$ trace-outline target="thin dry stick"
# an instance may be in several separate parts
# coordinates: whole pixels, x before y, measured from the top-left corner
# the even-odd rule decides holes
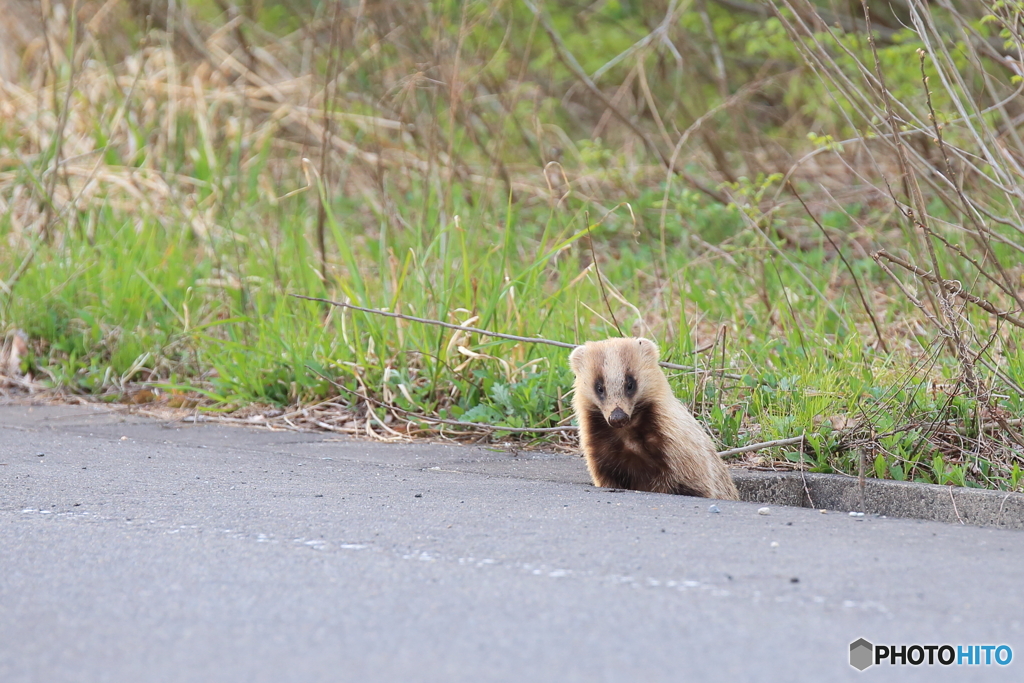
[[[393,405],[387,404],[344,386],[307,364],[308,368],[337,388],[353,395],[369,403],[397,412],[414,419],[437,424],[444,424],[488,431],[504,431],[516,433],[539,433],[570,432],[577,431],[578,427],[569,425],[556,427],[521,428],[492,425],[485,423],[479,423],[444,419],[432,417],[406,410]]]
[[[1003,372],[995,365],[994,365],[982,356],[978,356],[977,360],[989,370],[1009,387],[1020,395],[1024,395],[1024,388]]]
[[[953,508],[953,509],[959,521],[962,525],[966,525],[960,514],[957,508],[951,485],[948,489],[950,496]]]
[[[996,523],[1001,519],[1005,504],[1009,498],[1014,494],[1012,492],[1006,494],[1003,498],[996,516]]]
[[[836,316],[840,323],[849,331],[849,324],[846,320],[832,304],[830,300],[814,283],[788,256],[775,242],[771,240],[758,223],[745,211],[740,210],[738,215],[764,240],[765,244],[781,258],[808,286]]]
[[[341,6],[340,0],[335,1],[334,19],[331,24],[331,34],[323,97],[323,114],[325,121],[321,142],[320,177],[323,182],[323,188],[319,195],[316,235],[320,259],[320,278],[325,282],[329,279],[326,251],[325,225],[326,221],[326,191],[329,180],[329,142],[332,137],[333,117],[328,114],[334,110],[338,90],[336,81],[338,66],[337,44],[339,29]],[[332,84],[334,85],[333,93],[327,92]]]
[[[672,152],[666,172],[659,222],[659,229],[663,252],[665,248],[665,230],[667,214],[669,203],[668,199],[671,188],[671,178],[679,155],[692,134],[700,129],[704,123],[722,110],[730,107],[753,92],[773,82],[784,74],[761,80],[760,71],[756,79],[743,86],[726,100],[720,103],[697,118],[680,136]],[[726,252],[705,242],[704,244],[723,255],[735,266],[735,260]],[[691,232],[692,236],[699,238],[696,234]]]
[[[720,372],[724,372],[726,364],[726,357],[728,337],[728,325],[722,324],[719,329],[719,333],[716,335],[715,344],[721,338]],[[724,378],[721,378],[717,387],[716,396],[722,397],[724,389]],[[709,360],[713,363],[714,357],[713,351]]]
[[[625,336],[620,327],[610,305],[602,276],[600,270],[593,242],[591,228],[589,221],[589,210],[585,214],[585,218],[587,225],[587,235],[595,271],[597,275],[599,286],[607,309],[614,325],[620,336]]]
[[[940,241],[951,251],[955,253],[961,258],[969,263],[977,270],[980,275],[988,280],[1005,293],[1019,300],[1020,295],[1014,292],[1012,288],[989,273],[984,268],[983,264],[980,263],[969,254],[958,244],[953,243],[948,239],[939,233],[933,232],[932,236]],[[965,230],[964,232],[980,239],[982,239],[975,231]]]
[[[1009,422],[1011,421],[996,417],[996,422],[1009,437],[1020,446],[1024,447],[1024,441],[1014,432],[1010,429]]]
[[[875,258],[875,260],[883,271],[894,281],[905,297],[916,307],[920,309],[923,313],[939,330],[945,337],[946,331],[945,325],[935,317],[907,287],[880,258]],[[933,366],[937,356],[932,359]],[[909,384],[909,373],[907,382]],[[923,344],[921,349],[924,350]]]
[[[75,69],[76,55],[79,37],[78,24],[77,3],[74,2],[70,12],[71,18],[72,43],[70,48],[69,77],[62,108],[59,112],[54,141],[53,173],[47,180],[45,217],[42,228],[45,239],[49,243],[52,229],[57,221],[53,219],[53,197],[57,182],[61,175],[61,160],[63,152],[64,134],[68,122],[72,96],[76,75]],[[57,102],[58,77],[50,46],[50,38],[48,30],[48,13],[43,12],[43,21],[44,35],[54,80],[54,106]],[[66,172],[63,181],[68,182]]]
[[[627,58],[643,50],[655,42],[664,40],[667,30],[673,22],[678,4],[677,0],[672,0],[660,25],[628,48],[611,59],[591,74],[590,78],[596,83],[606,73]],[[668,49],[674,53],[678,63],[682,58],[672,44],[668,41]],[[567,100],[575,91],[577,83],[569,88],[565,96]],[[523,79],[521,75],[519,80],[521,83]],[[535,16],[534,26],[537,22]]]
[[[873,311],[850,264],[839,247],[833,240],[819,220],[811,211],[791,182],[787,181],[787,185],[803,207],[805,211],[836,251],[853,280],[855,288],[870,319],[880,345],[885,353],[889,353],[888,349]]]
[[[966,292],[960,283],[956,281],[941,279],[932,273],[891,254],[884,250],[880,250],[871,255],[876,262],[883,258],[911,272],[928,281],[939,285],[948,292],[978,306],[984,310],[1020,328],[1024,328],[1024,321],[1011,315],[1008,311],[999,311],[993,304],[986,300]]]
[[[800,471],[804,492],[807,497],[809,505],[812,509],[817,507],[814,502],[807,485],[805,468],[801,466]],[[800,438],[801,450],[801,461],[802,459],[802,455],[805,445],[805,441],[806,433],[803,433]]]
[[[327,299],[297,294],[290,294],[295,298],[325,303],[340,307],[377,315],[437,326],[515,341],[544,344],[569,349],[574,349],[579,345],[570,343],[541,338],[525,337],[494,332],[476,327],[464,326],[437,320],[424,318],[377,309],[363,307],[345,302],[340,302]]]
[[[866,455],[863,449],[858,449],[858,477],[860,497],[860,511],[865,513],[866,481],[865,475],[866,461]]]
[[[626,114],[622,113],[608,97],[597,87],[565,45],[560,36],[547,19],[530,0],[523,0],[548,35],[555,49],[555,53],[558,58],[610,112],[642,140],[646,147],[654,153],[665,167],[671,171],[675,170],[669,158],[644,131],[637,126]],[[728,204],[729,200],[724,194],[706,185],[683,169],[679,169],[676,172],[695,188],[722,204]]]
[[[335,306],[372,314],[426,324],[498,338],[528,343],[543,344],[561,348],[574,349],[580,345],[542,338],[518,336],[495,332],[480,328],[459,325],[436,320],[364,307],[344,302],[340,302],[327,299],[296,294],[290,294],[294,298],[325,303]],[[661,361],[659,365],[667,369],[696,373],[706,372],[693,366],[687,366]],[[722,373],[723,377],[735,380],[742,380],[743,376],[731,373]]]
[[[942,128],[934,110],[928,85],[928,78],[925,72],[925,53],[923,49],[918,49],[922,81],[934,134],[946,168],[946,174],[962,203],[964,212],[977,229],[977,237],[988,259],[993,263],[1004,281],[996,284],[1016,300],[1019,306],[1024,307],[1024,301],[1015,289],[1013,280],[1005,270],[987,238],[987,230],[980,222],[963,192],[961,184],[956,182],[954,173],[942,132]],[[979,266],[975,265],[979,272],[990,280],[996,281]],[[934,238],[939,236],[928,231]],[[944,238],[939,239],[948,244]]]
[[[199,424],[200,423],[214,423],[235,424],[254,427],[262,427],[270,429],[280,429],[292,431],[313,431],[311,430],[305,430],[290,423],[286,424],[272,424],[267,421],[254,422],[247,419],[215,415],[204,415],[196,414],[181,417],[178,421],[185,423]]]
[[[786,446],[804,442],[805,437],[803,436],[756,443],[724,451],[717,453],[721,457],[728,457],[769,448]]]
[[[943,285],[940,290],[941,315],[947,320],[952,336],[953,348],[960,360],[965,381],[975,397],[980,397],[984,390],[976,375],[974,364],[970,359],[970,354],[964,341],[958,317],[953,312],[952,299],[946,295],[948,291]],[[934,233],[930,226],[926,216],[922,213],[916,222],[925,231],[925,240],[934,273],[939,280],[944,282],[932,237]],[[924,50],[918,49],[919,60],[923,86],[929,111],[939,142],[940,149],[945,158],[945,148],[941,141],[941,132],[932,104],[925,67]],[[992,254],[998,268],[1002,269],[996,257]],[[947,157],[947,171],[949,170]]]
[[[900,208],[901,213],[907,216],[911,223],[919,225],[926,233],[924,241],[936,273],[941,275],[933,245],[928,236],[931,232],[928,226],[928,218],[925,201],[917,177],[912,168],[893,107],[893,99],[884,79],[881,63],[874,40],[869,5],[863,0],[863,6],[868,44],[874,59],[875,75],[880,96],[884,103],[886,119],[893,135],[893,141],[905,190],[909,196],[911,207],[906,209]],[[945,311],[937,302],[930,288],[924,287],[925,291],[938,319],[946,320]],[[952,335],[958,337],[959,331],[953,328]],[[899,207],[899,203],[893,194],[894,203]],[[955,328],[955,321],[947,321]],[[956,351],[951,342],[950,351]],[[907,239],[914,237],[911,231]]]

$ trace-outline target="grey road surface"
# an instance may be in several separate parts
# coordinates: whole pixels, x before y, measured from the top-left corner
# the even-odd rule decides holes
[[[752,503],[717,502],[678,496],[594,489],[577,457],[449,445],[377,443],[323,435],[161,422],[84,408],[0,407],[0,683],[216,681],[725,681],[1024,680],[1024,532],[773,507],[763,516]],[[1015,655],[1010,665],[874,666],[860,673],[848,665],[849,644],[861,636],[875,644],[1008,644]]]

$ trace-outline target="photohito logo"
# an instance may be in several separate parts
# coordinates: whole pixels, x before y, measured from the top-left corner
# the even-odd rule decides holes
[[[1011,663],[1013,656],[1012,647],[1004,645],[874,645],[862,637],[850,643],[849,664],[861,672],[873,665],[885,663],[892,665],[944,665],[1005,666]]]

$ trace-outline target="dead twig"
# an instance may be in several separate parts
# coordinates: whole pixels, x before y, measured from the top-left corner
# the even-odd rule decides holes
[[[819,220],[811,211],[791,182],[787,181],[789,188],[812,220],[835,250],[845,266],[853,281],[855,288],[875,331],[879,343],[885,353],[889,353],[889,350],[881,332],[880,327],[872,309],[862,289],[859,281],[852,267],[839,247],[833,240]]]
[[[722,458],[756,451],[768,448],[792,445],[804,442],[806,436],[802,435],[801,436],[751,444],[741,447],[719,452],[718,455]]]
[[[556,56],[569,70],[602,104],[609,111],[643,141],[644,145],[656,155],[662,164],[671,172],[676,172],[695,188],[723,205],[729,204],[728,196],[708,186],[683,169],[675,170],[673,162],[645,131],[641,129],[608,98],[595,84],[565,45],[559,34],[531,0],[522,0],[548,35],[555,49]]]
[[[808,499],[809,507],[813,508],[817,507],[814,502],[807,485],[805,468],[801,466],[800,471],[804,492]],[[806,432],[800,436],[801,454],[805,446]]]
[[[958,510],[953,492],[953,488],[951,485],[948,489],[950,496],[954,512],[961,525],[966,525]]]
[[[585,213],[585,218],[587,225],[587,235],[593,263],[604,302],[614,325],[620,336],[625,336],[618,322],[610,305],[598,262],[593,242],[591,227],[589,220],[589,211]]]
[[[330,113],[336,109],[338,60],[338,52],[337,48],[341,8],[341,2],[335,2],[334,15],[331,25],[330,39],[324,85],[322,112],[324,123],[321,140],[320,176],[325,188],[330,185],[329,143],[333,136],[332,128],[334,121]],[[316,236],[320,259],[320,277],[323,282],[327,282],[329,278],[326,249],[326,203],[330,200],[320,191],[316,229]],[[333,84],[333,91],[328,92]]]
[[[526,337],[495,332],[480,328],[459,325],[442,321],[364,307],[344,302],[340,302],[322,298],[296,294],[290,294],[293,298],[325,303],[335,306],[372,314],[426,324],[508,340],[534,344],[541,344],[570,349],[578,348],[576,344],[535,337]],[[662,368],[694,373],[714,372],[700,369],[693,366],[686,366],[662,361],[658,363]],[[732,373],[720,373],[726,379],[742,380],[743,376]]]
[[[871,255],[876,262],[883,258],[903,268],[928,281],[938,285],[951,294],[976,305],[988,312],[1020,328],[1024,328],[1024,320],[1011,315],[1009,311],[999,311],[991,302],[964,291],[962,284],[956,281],[942,279],[927,271],[899,257],[893,255],[884,250],[878,250]]]
[[[242,418],[233,418],[225,416],[213,415],[188,415],[181,417],[178,421],[191,424],[210,423],[235,424],[243,426],[258,427],[264,427],[271,430],[278,429],[301,432],[313,430],[306,430],[291,424],[271,424],[267,421],[254,421]]]
[[[1014,431],[1010,429],[1010,422],[1014,422],[1020,425],[1020,420],[1007,420],[1003,418],[996,418],[996,421],[999,427],[1016,443],[1020,446],[1024,448],[1024,441]]]

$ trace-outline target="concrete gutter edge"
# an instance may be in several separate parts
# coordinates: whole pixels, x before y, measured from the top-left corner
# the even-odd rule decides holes
[[[951,523],[1024,530],[1024,494],[958,487],[883,480],[867,478],[862,492],[858,478],[844,475],[791,472],[769,472],[733,469],[732,474],[742,501],[884,515],[888,517],[913,518]]]

